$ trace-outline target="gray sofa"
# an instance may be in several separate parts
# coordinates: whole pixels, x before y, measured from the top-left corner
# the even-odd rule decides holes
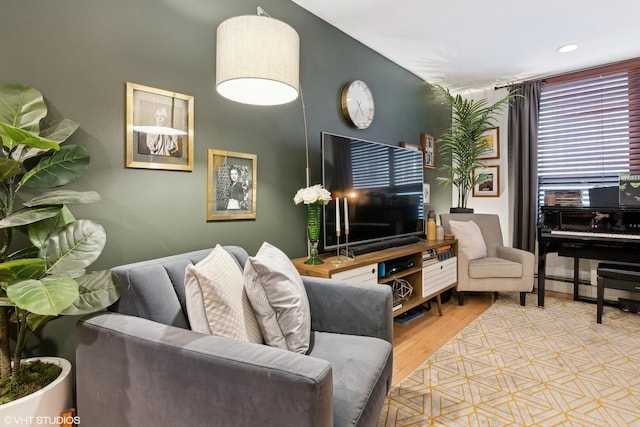
[[[114,268],[122,287],[122,297],[110,312],[96,314],[80,320],[77,325],[76,369],[77,410],[84,426],[133,426],[138,427],[168,425],[179,426],[375,426],[390,385],[392,374],[392,295],[388,286],[362,285],[308,277],[303,278],[311,309],[312,327],[311,350],[305,355],[275,348],[191,331],[186,313],[184,287],[185,267],[204,258],[212,249],[205,249],[188,253],[130,264]],[[225,247],[243,266],[248,256],[241,247]]]

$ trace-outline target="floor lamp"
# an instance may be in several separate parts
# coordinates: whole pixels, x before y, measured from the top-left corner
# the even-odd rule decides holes
[[[257,7],[257,15],[248,15],[231,18],[221,23],[217,30],[216,65],[216,88],[219,94],[233,101],[254,105],[279,105],[293,101],[300,95],[302,106],[304,129],[306,169],[306,186],[310,185],[309,158],[306,112],[299,80],[299,37],[296,31],[289,25],[268,15],[262,8]]]

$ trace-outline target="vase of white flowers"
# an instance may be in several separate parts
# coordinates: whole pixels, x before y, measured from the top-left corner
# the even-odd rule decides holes
[[[307,234],[310,245],[309,258],[304,264],[322,264],[323,262],[318,256],[318,245],[320,229],[321,207],[326,204],[331,200],[331,194],[319,184],[300,189],[294,197],[295,204],[305,203],[307,210]]]

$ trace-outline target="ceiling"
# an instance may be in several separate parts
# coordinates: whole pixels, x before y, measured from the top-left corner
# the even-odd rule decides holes
[[[640,57],[640,0],[540,0],[533,1],[491,0],[291,0],[295,3],[428,82],[441,84],[456,92],[465,92],[574,71],[628,59]],[[557,53],[556,48],[570,43],[577,44],[579,48],[569,53]]]

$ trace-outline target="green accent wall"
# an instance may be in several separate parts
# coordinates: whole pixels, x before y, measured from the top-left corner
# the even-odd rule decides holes
[[[37,87],[44,95],[52,118],[70,118],[82,126],[69,141],[85,146],[92,155],[91,165],[83,177],[71,188],[98,191],[104,200],[97,204],[71,207],[76,217],[95,219],[105,227],[108,241],[104,253],[92,268],[97,269],[222,244],[243,246],[253,255],[264,240],[271,242],[293,258],[306,255],[305,209],[292,203],[295,192],[305,185],[305,155],[301,100],[279,106],[263,107],[238,104],[221,97],[215,90],[215,47],[217,26],[228,17],[256,13],[256,6],[262,6],[271,16],[292,25],[300,34],[301,54],[300,78],[307,112],[312,184],[320,183],[320,133],[324,131],[395,145],[402,141],[418,144],[421,131],[438,136],[450,124],[450,112],[435,99],[428,84],[288,0],[247,1],[195,0],[24,0],[3,2],[0,30],[0,82],[18,81]],[[125,82],[130,82],[195,96],[195,163],[193,172],[125,168]],[[207,149],[227,150],[257,155],[257,219],[206,222]],[[340,92],[347,81],[362,79],[372,88],[377,106],[374,122],[366,131],[349,127],[340,113]],[[436,185],[437,170],[425,170],[425,181],[431,183],[432,203],[426,210],[446,211],[451,204],[451,189]],[[50,348],[72,359],[73,341],[63,332],[54,332],[54,343],[44,344],[35,352],[51,353]]]

